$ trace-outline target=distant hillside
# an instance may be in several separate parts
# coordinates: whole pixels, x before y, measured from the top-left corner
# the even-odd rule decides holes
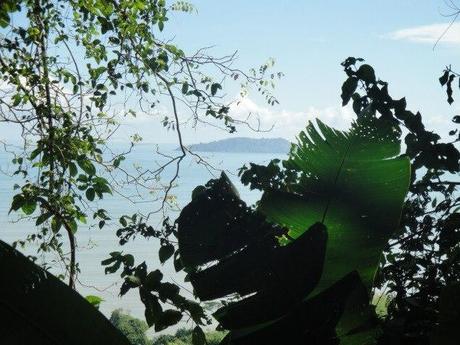
[[[290,142],[281,138],[259,139],[239,137],[240,138],[232,138],[216,141],[191,145],[189,147],[192,151],[213,152],[231,152],[254,153],[279,153],[288,154],[290,147]]]

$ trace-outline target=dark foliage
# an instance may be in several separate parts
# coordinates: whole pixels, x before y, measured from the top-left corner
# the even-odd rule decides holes
[[[95,344],[130,345],[129,341],[95,308],[76,292],[52,275],[34,264],[30,260],[8,245],[0,240],[0,274],[2,278],[0,285],[0,312],[1,316],[0,331],[0,344],[27,344],[66,345]]]
[[[439,81],[442,87],[446,87],[447,102],[451,105],[454,101],[453,94],[453,89],[454,89],[456,84],[457,84],[459,89],[460,89],[460,75],[456,72],[451,69],[451,66],[447,66],[443,72],[443,73],[439,79]]]
[[[398,235],[391,241],[375,285],[392,296],[388,308],[388,315],[385,321],[385,335],[380,343],[397,344],[429,344],[432,332],[438,321],[439,309],[439,299],[444,289],[460,281],[460,217],[458,211],[460,205],[459,184],[458,175],[460,171],[457,128],[453,128],[451,132],[453,139],[443,138],[425,128],[420,112],[414,113],[406,109],[406,99],[393,100],[388,92],[388,84],[380,80],[366,78],[360,72],[362,67],[356,68],[357,59],[349,58],[342,64],[349,78],[356,78],[361,88],[350,92],[354,110],[358,114],[363,107],[369,104],[384,118],[397,123],[405,129],[406,155],[411,158],[412,175],[409,193],[405,203]],[[454,79],[452,72],[447,70],[440,81],[448,87],[449,104],[453,101],[451,97],[451,85]],[[457,117],[453,117],[453,123],[458,123]]]
[[[348,132],[337,131],[318,121],[319,132],[311,123],[299,136],[299,144],[293,145],[288,160],[271,162],[267,168],[255,165],[242,170],[242,179],[265,192],[256,209],[248,207],[242,200],[225,174],[194,190],[191,201],[183,210],[178,220],[177,236],[179,241],[179,252],[197,298],[207,300],[236,296],[237,300],[229,303],[214,313],[221,326],[230,331],[221,344],[266,344],[271,343],[310,344],[335,344],[342,340],[350,342],[366,338],[374,339],[376,319],[368,294],[381,251],[398,223],[402,205],[410,178],[409,163],[406,157],[394,157],[400,152],[398,127],[387,121],[375,118],[374,113],[366,109]],[[379,212],[379,207],[386,209],[385,213]]]
[[[426,344],[455,339],[438,336],[458,323],[458,314],[446,307],[447,302],[440,303],[440,296],[453,296],[454,287],[460,280],[460,227],[458,186],[460,182],[457,178],[460,169],[457,130],[452,130],[450,134],[454,139],[450,141],[425,128],[421,114],[406,110],[406,99],[393,100],[388,91],[388,83],[377,79],[373,67],[362,63],[363,59],[349,57],[342,65],[347,75],[341,95],[344,106],[351,102],[359,122],[370,114],[373,122],[369,125],[393,129],[395,137],[403,137],[405,145],[404,155],[409,158],[412,170],[409,191],[405,201],[398,230],[389,242],[374,285],[388,300],[387,315],[380,325],[382,333],[378,340],[380,344]],[[330,300],[339,301],[334,285],[316,297],[296,306],[288,303],[274,315],[268,312],[269,307],[259,314],[257,308],[250,308],[255,318],[247,315],[249,309],[235,315],[245,315],[240,320],[221,311],[214,315],[233,331],[225,339],[234,344],[252,344],[271,341],[324,343],[338,341],[334,330],[346,308],[336,304],[331,310],[338,312],[337,320],[328,313],[327,302],[328,291],[334,295]],[[240,306],[261,298],[263,294],[258,286],[271,286],[260,277],[251,282],[245,279],[246,287],[242,291],[240,284],[230,276],[228,280],[235,284],[232,289],[214,289],[214,285],[219,286],[220,275],[233,271],[232,264],[241,269],[248,266],[257,272],[256,261],[246,254],[252,246],[244,244],[231,245],[236,239],[232,237],[228,248],[215,256],[188,263],[192,266],[219,259],[216,265],[196,271],[192,270],[190,276],[198,295],[205,299],[222,297],[232,292],[247,294],[253,292],[258,293],[222,309],[231,311],[232,305]],[[285,162],[275,160],[266,166],[252,164],[240,171],[243,183],[266,192],[280,191],[292,193],[306,193],[298,189],[299,181],[303,183],[320,178],[311,172],[304,175],[295,170],[289,160]],[[187,234],[187,225],[194,226],[190,219],[198,220],[206,203],[215,208],[227,199],[221,196],[213,197],[213,182],[200,192],[203,200],[194,199],[184,214],[193,208],[192,215],[182,219],[182,230]],[[223,231],[227,237],[234,223],[233,218],[242,219],[230,212],[215,216],[227,227],[206,228],[202,234]],[[296,310],[265,325],[240,331],[234,328],[247,327],[258,319],[262,322],[292,309]],[[273,204],[278,209],[291,207],[285,201]],[[190,241],[182,241],[184,250],[191,252]],[[200,286],[202,280],[207,282],[208,290],[205,294]],[[265,211],[267,201],[263,198],[258,207]],[[318,143],[314,128],[307,133]],[[360,326],[362,331],[373,329],[369,324]],[[308,315],[315,309],[315,323]],[[292,149],[291,157],[302,150]],[[259,257],[269,258],[269,255],[259,253]],[[181,219],[179,219],[179,238],[181,233]],[[346,291],[346,282],[339,291]],[[274,298],[274,311],[278,304]],[[452,122],[459,123],[458,119],[454,117]],[[291,231],[284,238],[290,239]],[[321,187],[321,193],[329,189]],[[226,323],[225,317],[229,317],[230,322]],[[319,191],[308,189],[308,193]],[[233,195],[233,200],[239,200],[237,196]],[[280,332],[285,336],[278,339]],[[217,295],[210,294],[220,290]],[[204,241],[201,246],[209,245]],[[355,343],[364,343],[362,339]],[[321,315],[328,315],[323,320]],[[331,322],[328,327],[326,319]],[[244,224],[237,229],[245,228]]]

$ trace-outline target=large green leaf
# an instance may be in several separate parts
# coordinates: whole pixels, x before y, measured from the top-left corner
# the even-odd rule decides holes
[[[290,228],[289,235],[293,238],[300,236],[310,224],[320,221],[324,223],[328,230],[328,241],[323,275],[313,294],[319,293],[353,270],[357,270],[365,286],[370,289],[377,266],[383,248],[398,225],[403,202],[408,189],[410,178],[410,167],[408,158],[396,156],[400,153],[400,143],[396,129],[369,115],[363,114],[359,121],[354,123],[349,132],[337,131],[317,120],[317,129],[311,122],[307,127],[306,132],[301,132],[297,145],[294,145],[289,158],[285,163],[286,168],[296,172],[299,177],[297,183],[285,187],[292,192],[278,191],[269,191],[264,194],[258,209],[275,223]]]
[[[184,208],[178,220],[178,234],[180,255],[184,263],[190,270],[189,276],[197,296],[203,300],[217,299],[236,293],[241,296],[252,295],[218,310],[215,315],[223,326],[230,329],[246,327],[282,316],[314,289],[321,275],[327,237],[326,228],[320,223],[310,226],[308,230],[294,242],[282,247],[275,236],[284,234],[283,229],[267,222],[261,214],[248,207],[239,197],[229,179],[223,174],[220,179],[210,181],[207,186],[198,188],[194,193],[192,202]]]
[[[0,313],[2,321],[0,327],[0,344],[49,344],[55,345],[106,344],[129,345],[129,341],[89,302],[54,276],[35,265],[28,259],[0,240],[0,273],[1,277],[0,286]]]
[[[316,128],[312,123],[299,135],[299,144],[293,146],[288,160],[283,162],[284,168],[276,177],[277,183],[269,184],[256,210],[246,207],[225,175],[195,190],[192,202],[184,208],[178,221],[179,248],[196,295],[204,300],[221,298],[235,293],[246,297],[219,310],[214,314],[220,324],[231,331],[222,344],[300,343],[338,338],[344,344],[352,344],[375,339],[374,310],[369,304],[369,290],[383,248],[398,225],[403,201],[409,185],[410,173],[408,158],[398,157],[400,151],[399,130],[370,113],[363,113],[348,132],[337,131],[318,121]],[[262,214],[272,222],[271,227]],[[288,232],[279,231],[286,228]]]

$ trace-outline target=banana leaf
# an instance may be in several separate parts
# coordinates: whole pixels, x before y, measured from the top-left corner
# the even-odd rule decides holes
[[[242,345],[265,344],[322,344],[337,344],[336,338],[335,328],[339,322],[343,313],[349,306],[350,295],[357,291],[365,290],[358,273],[355,271],[348,274],[337,282],[314,297],[304,301],[302,303],[295,306],[284,316],[270,322],[243,329],[232,330],[220,344]]]
[[[0,311],[2,321],[0,327],[0,344],[38,344],[67,345],[94,344],[129,345],[130,343],[98,310],[75,291],[46,271],[37,266],[27,258],[4,242],[0,241],[0,273],[2,277],[0,284]]]
[[[266,221],[264,216],[247,206],[239,197],[234,187],[226,175],[222,174],[220,179],[212,180],[205,186],[197,188],[193,195],[192,202],[184,208],[178,220],[178,235],[180,255],[184,264],[190,271],[189,278],[194,288],[195,294],[202,300],[216,299],[230,295],[250,296],[220,309],[214,314],[222,326],[231,329],[245,327],[279,317],[286,313],[293,305],[298,303],[314,289],[321,275],[327,239],[326,227],[319,223],[309,226],[308,230],[294,242],[285,246],[280,245],[277,237],[284,234],[285,230]]]
[[[319,221],[328,228],[328,240],[323,275],[313,294],[317,294],[353,270],[357,270],[365,286],[370,290],[382,250],[399,223],[403,203],[410,181],[410,164],[408,158],[399,156],[400,148],[399,131],[391,126],[383,125],[374,117],[364,115],[354,124],[349,132],[337,131],[317,120],[317,128],[310,122],[305,132],[301,132],[297,145],[293,146],[289,159],[284,163],[287,169],[293,170],[300,175],[298,182],[285,188],[292,192],[278,191],[269,191],[264,193],[258,209],[276,224],[287,227],[291,238],[298,238],[309,225]]]
[[[403,202],[410,182],[410,167],[408,158],[398,156],[400,152],[399,129],[368,113],[363,113],[348,132],[334,130],[319,121],[309,124],[305,132],[301,132],[297,145],[293,145],[289,158],[283,162],[285,170],[289,179],[275,185],[283,188],[266,190],[256,209],[248,208],[225,176],[197,189],[191,203],[183,210],[178,222],[179,249],[186,265],[196,295],[204,300],[224,297],[235,293],[245,297],[218,310],[214,315],[223,327],[231,331],[221,344],[302,343],[338,339],[345,345],[374,339],[374,310],[369,304],[369,293],[381,253],[390,236],[397,229]]]

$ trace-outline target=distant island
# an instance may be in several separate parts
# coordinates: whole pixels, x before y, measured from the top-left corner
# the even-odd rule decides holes
[[[193,151],[210,152],[224,152],[247,153],[277,153],[288,154],[290,147],[290,142],[282,138],[272,138],[266,139],[264,138],[258,139],[243,137],[239,137],[235,138],[231,138],[205,143],[196,144],[188,146],[189,149]]]

